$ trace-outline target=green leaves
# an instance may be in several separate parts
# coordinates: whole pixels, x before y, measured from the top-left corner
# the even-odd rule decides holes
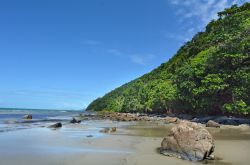
[[[195,35],[193,39],[182,46],[174,57],[151,72],[112,91],[104,96],[93,101],[87,108],[87,110],[103,111],[130,112],[163,112],[170,111],[175,113],[220,114],[224,113],[246,115],[250,113],[250,55],[250,3],[245,3],[242,7],[233,6],[219,13],[220,19],[211,21],[206,28],[206,32],[201,32]]]
[[[230,103],[224,104],[223,109],[225,111],[233,113],[237,112],[239,114],[248,115],[250,112],[250,106],[246,104],[243,100],[240,100],[233,103]]]

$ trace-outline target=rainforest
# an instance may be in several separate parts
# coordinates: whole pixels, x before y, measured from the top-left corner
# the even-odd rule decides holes
[[[218,13],[218,19],[210,22],[206,27],[204,31],[198,33],[188,42],[184,44],[170,60],[162,64],[151,72],[144,75],[113,90],[102,97],[98,98],[88,105],[87,110],[98,111],[125,112],[162,113],[206,114],[213,115],[226,114],[244,116],[249,116],[250,112],[250,19],[250,3],[246,3],[239,7],[235,5]]]

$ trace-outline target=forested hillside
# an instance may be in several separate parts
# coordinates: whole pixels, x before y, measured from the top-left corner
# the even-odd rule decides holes
[[[193,39],[180,48],[176,54],[167,62],[163,64],[151,72],[120,87],[93,101],[87,108],[87,110],[101,111],[130,112],[184,113],[201,114],[221,114],[225,113],[239,115],[246,115],[250,114],[250,3],[246,3],[240,7],[234,5],[230,8],[218,13],[219,19],[215,21],[211,21],[207,26],[205,32],[201,32],[195,35]]]

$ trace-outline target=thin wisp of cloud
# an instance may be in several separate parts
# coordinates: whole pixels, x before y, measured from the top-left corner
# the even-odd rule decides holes
[[[173,6],[172,7],[176,9],[176,10],[175,14],[180,17],[179,18],[178,22],[182,25],[179,30],[183,32],[182,33],[174,34],[176,33],[169,32],[165,33],[165,37],[168,38],[174,39],[179,42],[184,43],[182,42],[186,42],[191,39],[194,34],[200,31],[203,31],[205,27],[210,21],[218,18],[217,13],[233,5],[233,4],[237,4],[240,5],[250,0],[168,0],[168,3]]]

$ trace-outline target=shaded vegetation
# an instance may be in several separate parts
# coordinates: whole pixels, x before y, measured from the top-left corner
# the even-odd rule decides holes
[[[250,3],[246,3],[240,7],[234,5],[230,8],[218,13],[219,19],[215,21],[211,21],[207,26],[205,32],[201,32],[195,35],[192,40],[183,45],[179,50],[174,57],[151,72],[120,87],[93,101],[87,108],[87,110],[102,111],[129,112],[166,113],[168,112],[173,113],[211,114],[223,114],[246,115],[250,114]]]

